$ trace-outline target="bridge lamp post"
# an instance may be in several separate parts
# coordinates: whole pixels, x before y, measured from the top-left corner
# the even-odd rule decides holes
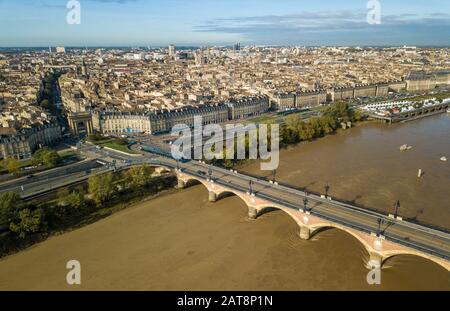
[[[276,172],[277,174],[276,168],[274,171],[273,169],[273,173],[272,180],[275,185],[276,179]]]
[[[379,237],[382,236],[381,226],[384,222],[380,217],[377,221],[378,225],[378,230],[377,232]]]
[[[395,204],[395,212],[394,217],[397,218],[398,216],[398,211],[401,206],[399,199]]]
[[[212,170],[211,166],[209,166],[208,171],[209,180],[212,181]]]
[[[325,187],[325,194],[327,198],[329,193],[330,187],[329,183],[328,182]]]
[[[308,199],[308,194],[309,193],[305,192],[305,196],[303,200],[303,212],[306,213],[307,211],[307,205],[309,200]]]
[[[253,192],[252,185],[253,184],[252,180],[249,180],[249,190],[250,196]]]

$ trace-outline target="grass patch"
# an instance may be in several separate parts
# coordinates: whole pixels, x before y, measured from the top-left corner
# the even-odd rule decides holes
[[[130,149],[129,150],[129,145],[127,140],[125,139],[113,138],[102,138],[94,137],[94,139],[89,139],[89,141],[98,146],[110,148],[118,151],[130,154],[138,154],[138,153]]]
[[[100,146],[109,148],[123,152],[130,154],[138,154],[134,151],[129,149],[128,146],[129,145],[123,145],[114,141],[110,141],[105,143],[99,144]]]

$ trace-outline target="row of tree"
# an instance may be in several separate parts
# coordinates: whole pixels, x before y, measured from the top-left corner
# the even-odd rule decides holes
[[[362,116],[358,111],[351,109],[347,103],[343,102],[338,102],[327,107],[320,117],[313,117],[306,121],[302,120],[299,115],[291,115],[286,118],[286,123],[281,128],[281,133],[280,133],[282,144],[285,145],[295,144],[303,141],[307,141],[334,133],[340,127],[342,122],[357,122],[361,120]]]
[[[56,151],[48,149],[49,148],[45,147],[37,150],[33,155],[31,160],[32,166],[44,166],[48,168],[52,168],[60,164],[61,160],[60,155]],[[0,161],[0,166],[6,170],[10,173],[15,173],[19,172],[22,165],[22,162],[15,158],[10,157]]]
[[[39,105],[43,108],[47,110],[52,111],[55,109],[54,102],[54,85],[56,81],[59,77],[59,74],[49,73],[48,73],[43,80],[43,91],[41,99],[39,103]]]
[[[306,121],[302,120],[299,114],[295,114],[291,115],[286,118],[286,123],[280,126],[280,142],[282,146],[285,146],[298,143],[302,141],[307,141],[327,135],[335,133],[338,128],[340,127],[342,122],[350,122],[354,123],[359,121],[362,119],[362,115],[359,111],[351,109],[347,103],[343,102],[338,102],[328,106],[323,112],[320,117],[313,117]],[[247,160],[236,160],[237,146],[237,141],[235,141],[235,153],[233,159],[227,159],[226,154],[226,147],[223,153],[223,159],[206,161],[208,163],[230,169],[237,165],[241,165]],[[247,158],[248,158],[250,144],[248,134],[245,138],[245,147]],[[268,136],[268,145],[270,148],[270,134]],[[270,124],[269,125],[269,129],[268,133],[270,133]]]
[[[104,174],[94,175],[90,177],[86,186],[73,189],[63,188],[58,191],[56,200],[42,204],[30,203],[24,203],[18,194],[11,192],[0,194],[0,228],[6,228],[12,237],[24,239],[36,233],[43,233],[69,225],[73,225],[89,215],[103,208],[127,201],[138,195],[146,195],[174,185],[175,181],[171,179],[158,179],[152,178],[153,169],[145,165],[131,168],[129,170],[114,174],[110,172]]]

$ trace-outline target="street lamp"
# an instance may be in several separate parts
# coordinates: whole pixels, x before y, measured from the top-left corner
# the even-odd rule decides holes
[[[210,180],[212,180],[212,171],[211,164],[208,168],[208,175]]]
[[[401,206],[399,199],[395,204],[395,213],[394,215],[396,219],[398,215],[398,211]]]
[[[378,236],[381,236],[381,225],[383,222],[383,221],[380,217],[377,221],[378,225]]]
[[[308,194],[309,193],[305,192],[305,196],[303,200],[303,210],[306,214],[307,210],[308,198]]]
[[[277,173],[276,169],[274,170],[273,171],[273,175],[272,180],[275,185],[276,179],[276,173]]]
[[[253,193],[252,186],[253,183],[252,180],[249,180],[249,193],[252,194]]]
[[[327,183],[325,187],[325,194],[327,198],[328,196],[328,194],[330,189],[330,185]]]

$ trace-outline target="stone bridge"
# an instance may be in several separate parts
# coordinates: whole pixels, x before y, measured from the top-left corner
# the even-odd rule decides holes
[[[214,202],[229,194],[236,195],[244,201],[248,208],[248,215],[250,219],[257,219],[260,215],[273,210],[280,210],[287,214],[296,222],[299,227],[299,236],[301,239],[308,240],[314,235],[327,228],[336,228],[346,232],[358,240],[365,248],[370,256],[366,266],[371,269],[376,268],[381,268],[384,262],[391,257],[399,255],[413,255],[425,258],[432,261],[450,271],[450,262],[446,260],[409,247],[392,242],[379,237],[373,234],[369,234],[353,228],[317,217],[301,210],[297,210],[260,198],[248,192],[244,192],[218,184],[211,179],[196,177],[176,169],[176,173],[178,180],[178,188],[185,188],[193,181],[199,182],[206,187],[209,193],[209,201]]]

